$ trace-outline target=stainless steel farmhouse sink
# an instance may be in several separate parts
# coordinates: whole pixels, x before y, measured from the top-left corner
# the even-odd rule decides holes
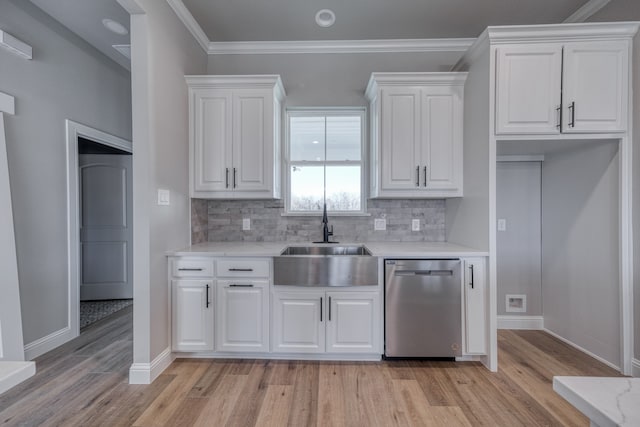
[[[378,258],[371,255],[370,251],[365,246],[291,246],[284,249],[280,256],[274,257],[274,285],[279,286],[334,287],[361,286],[378,286]]]

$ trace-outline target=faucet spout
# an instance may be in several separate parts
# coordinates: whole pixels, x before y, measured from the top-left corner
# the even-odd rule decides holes
[[[323,243],[330,243],[329,241],[329,237],[334,235],[333,234],[333,225],[329,230],[327,213],[326,202],[324,205],[322,221],[323,227]]]

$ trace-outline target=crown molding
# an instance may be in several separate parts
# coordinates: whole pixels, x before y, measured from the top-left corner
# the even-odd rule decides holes
[[[299,41],[249,41],[227,42],[209,42],[208,54],[213,55],[258,54],[310,54],[327,53],[331,54],[342,53],[381,53],[396,52],[413,53],[436,52],[465,52],[476,39],[462,38],[452,38],[448,39],[410,39],[366,40],[321,40]]]
[[[563,22],[567,23],[577,23],[584,22],[608,4],[612,0],[591,0],[577,10]]]
[[[370,100],[375,98],[380,86],[414,86],[427,84],[430,86],[464,86],[467,76],[467,72],[374,72],[371,75],[365,91],[365,97]]]
[[[614,23],[580,23],[558,24],[523,26],[510,26],[488,27],[487,30],[491,44],[498,44],[519,42],[526,43],[553,42],[563,42],[575,40],[579,40],[583,41],[593,39],[603,40],[610,39],[630,39],[636,34],[640,26],[640,22],[616,22]]]
[[[167,2],[174,11],[178,17],[193,36],[203,49],[207,53],[210,42],[207,36],[188,9],[187,9],[182,0],[166,0]]]

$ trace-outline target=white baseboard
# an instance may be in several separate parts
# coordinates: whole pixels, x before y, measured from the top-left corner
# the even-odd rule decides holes
[[[558,339],[563,342],[588,355],[599,361],[604,364],[618,371],[622,371],[620,367],[591,352],[578,345],[567,339],[547,329],[542,329],[547,333]]]
[[[35,362],[11,361],[0,361],[0,394],[1,394],[29,378],[35,374],[36,370]]]
[[[130,368],[129,373],[129,384],[150,384],[172,363],[175,358],[172,353],[170,348],[167,348],[162,352],[150,363],[133,363]]]
[[[544,326],[544,321],[543,316],[527,316],[505,315],[497,315],[497,321],[498,329],[530,330],[542,330]]]
[[[635,377],[640,377],[640,360],[634,358],[632,361],[632,376]]]
[[[32,360],[41,355],[71,340],[76,337],[68,326],[44,337],[25,345],[24,349],[25,359],[28,360]]]

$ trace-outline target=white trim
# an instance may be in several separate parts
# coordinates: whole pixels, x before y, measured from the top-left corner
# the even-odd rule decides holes
[[[546,156],[543,155],[497,155],[497,162],[543,162]]]
[[[80,226],[79,211],[79,187],[78,170],[79,166],[78,151],[78,137],[81,136],[101,144],[132,153],[132,143],[128,141],[118,137],[67,119],[65,123],[66,133],[67,167],[67,228],[68,282],[68,327],[70,335],[67,340],[77,337],[80,333],[79,322],[80,290],[79,230]]]
[[[209,55],[267,54],[322,54],[369,53],[422,53],[445,52],[459,52],[464,53],[474,42],[475,38],[443,38],[441,39],[391,39],[361,40],[310,40],[288,41],[247,41],[225,42],[210,42],[206,50]]]
[[[544,326],[544,321],[543,316],[528,316],[506,315],[499,315],[497,318],[498,329],[519,330],[543,330]]]
[[[207,52],[210,44],[210,42],[207,36],[188,9],[187,9],[182,0],[167,0],[167,2],[185,26],[206,53]]]
[[[590,0],[571,15],[563,21],[566,23],[575,23],[584,22],[608,4],[612,0]]]
[[[538,43],[578,41],[617,39],[629,39],[633,37],[640,27],[640,23],[636,22],[617,22],[613,23],[584,23],[552,24],[524,26],[489,26],[486,31],[492,45],[518,43]]]
[[[634,358],[632,362],[632,376],[635,377],[640,377],[640,359],[638,359]]]
[[[74,335],[71,328],[68,326],[45,336],[24,346],[25,360],[32,360],[41,355],[49,351],[54,349],[76,337],[77,337],[77,334]]]
[[[21,57],[22,58],[30,60],[32,59],[32,47],[15,37],[10,34],[0,30],[0,46],[8,51]]]
[[[616,370],[621,371],[620,367],[591,352],[578,345],[567,339],[549,330],[550,329],[543,328],[542,330],[552,336],[567,344],[576,349],[597,360],[602,363]]]
[[[175,358],[175,354],[172,354],[171,349],[168,347],[160,353],[151,363],[133,363],[130,368],[129,373],[129,384],[150,384],[172,363]]]
[[[0,361],[0,394],[1,394],[29,378],[36,373],[36,367],[35,362],[9,361]]]
[[[12,96],[2,92],[0,92],[0,113],[6,113],[11,115],[15,115],[15,98]]]
[[[178,352],[173,354],[174,358],[197,358],[220,359],[248,359],[271,360],[306,360],[310,361],[314,360],[327,361],[378,361],[382,360],[382,355],[377,353],[373,354],[355,354],[343,353],[339,354],[329,353],[245,353],[226,352],[206,353],[186,353]]]

